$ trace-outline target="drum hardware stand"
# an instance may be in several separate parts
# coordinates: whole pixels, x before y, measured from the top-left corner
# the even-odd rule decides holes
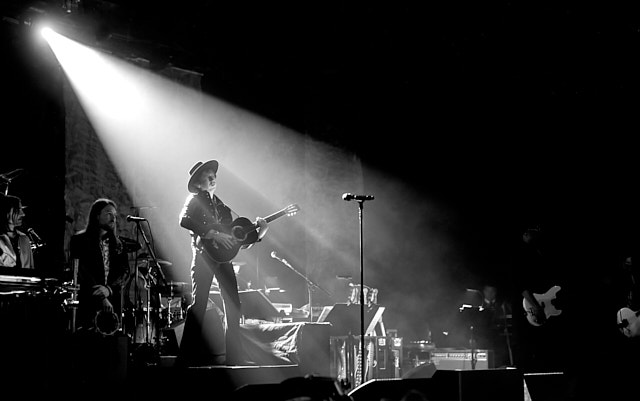
[[[78,292],[79,288],[77,280],[78,274],[78,269],[79,259],[73,259],[72,262],[73,275],[72,280],[72,284],[71,297],[64,300],[64,306],[70,308],[71,312],[71,318],[70,325],[69,329],[71,333],[76,333],[76,320],[78,304],[79,304],[78,297]]]
[[[333,297],[333,295],[328,291],[315,283],[311,280],[305,275],[301,273],[296,269],[285,259],[277,256],[275,251],[272,251],[271,256],[278,260],[299,276],[303,278],[306,282],[308,291],[309,311],[309,322],[313,322],[312,309],[312,289],[319,289],[328,295],[328,296]]]
[[[145,325],[146,331],[145,333],[146,341],[145,345],[156,351],[151,341],[151,287],[157,286],[158,282],[157,278],[152,273],[152,265],[154,266],[157,272],[159,272],[159,277],[163,285],[166,285],[166,278],[152,248],[144,230],[140,225],[141,221],[148,221],[145,219],[134,219],[137,226],[137,232],[141,234],[146,246],[148,253],[151,257],[153,263],[148,267],[147,276],[149,279],[146,286],[147,296],[147,305],[146,316],[147,320]],[[136,280],[137,276],[138,268],[136,264]],[[137,292],[137,285],[136,290]]]
[[[172,323],[171,309],[171,305],[173,298],[174,294],[173,287],[173,282],[169,282],[170,287],[170,291],[168,299],[167,312],[167,325],[170,327]]]

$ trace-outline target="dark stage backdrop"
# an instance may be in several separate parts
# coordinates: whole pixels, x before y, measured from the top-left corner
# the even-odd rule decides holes
[[[261,14],[271,5],[247,12],[252,22],[233,39],[227,33],[237,30],[235,18],[210,25],[207,13],[202,13],[201,51],[220,68],[204,76],[210,81],[191,84],[213,87],[237,103],[320,140],[326,140],[358,155],[363,167],[347,179],[345,188],[365,188],[377,198],[365,210],[367,282],[380,290],[380,301],[388,306],[388,327],[404,328],[406,336],[424,337],[428,321],[435,332],[455,313],[460,292],[489,280],[506,281],[511,268],[506,261],[521,226],[535,220],[547,225],[561,249],[565,270],[592,295],[609,294],[610,277],[619,267],[619,259],[638,245],[637,149],[635,145],[638,81],[638,13],[630,9],[474,3],[419,10],[408,7],[351,7],[317,10],[316,18],[270,14],[279,24]],[[25,34],[3,23],[3,62],[2,153],[0,173],[23,167],[24,173],[11,185],[10,192],[20,196],[29,207],[27,221],[49,242],[40,264],[54,273],[64,270],[66,237],[79,226],[91,198],[106,195],[118,200],[123,218],[133,205],[67,86],[56,65],[42,59]],[[334,191],[340,213],[320,214],[329,198],[303,198],[305,210],[318,213],[299,217],[322,232],[343,228],[333,239],[337,249],[309,242],[296,265],[313,268],[314,279],[330,285],[337,272],[358,275],[356,210],[339,202],[340,191]],[[311,154],[309,177],[328,180],[327,169]],[[304,303],[304,284],[291,278],[299,291],[296,304]],[[595,317],[604,327],[612,316],[607,312]],[[272,260],[265,272],[275,273],[283,268]],[[336,249],[350,256],[347,260],[336,259]]]

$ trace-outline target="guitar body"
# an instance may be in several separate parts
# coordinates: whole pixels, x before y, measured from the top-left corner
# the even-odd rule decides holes
[[[543,294],[533,294],[535,298],[542,307],[547,318],[560,315],[563,311],[557,309],[553,303],[556,300],[558,291],[562,288],[558,286],[553,286],[548,291]],[[535,326],[541,326],[543,323],[538,322],[532,311],[532,305],[523,297],[523,307],[527,315],[527,319],[529,323]]]
[[[619,310],[617,314],[617,320],[618,326],[623,334],[627,337],[631,338],[640,336],[640,320],[638,316],[640,314],[640,310],[638,311],[634,311],[630,308],[624,307]]]
[[[256,225],[248,219],[244,217],[239,217],[230,224],[226,225],[222,224],[215,225],[214,229],[220,232],[231,235],[234,239],[233,247],[227,249],[222,246],[218,246],[211,240],[199,239],[199,243],[204,249],[208,256],[217,262],[222,263],[231,261],[238,253],[241,247],[250,245],[256,242],[258,238],[258,234],[256,230]]]
[[[229,249],[222,246],[218,246],[213,240],[209,240],[198,237],[196,244],[200,247],[202,247],[206,254],[218,263],[224,263],[229,262],[238,254],[239,250],[256,242],[259,236],[257,231],[258,225],[244,217],[238,217],[229,224],[218,224],[211,227],[220,232],[233,236],[233,245]],[[268,223],[283,216],[294,216],[299,210],[298,204],[292,204],[264,218]]]

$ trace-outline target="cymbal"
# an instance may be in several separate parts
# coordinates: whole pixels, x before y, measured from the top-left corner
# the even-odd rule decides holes
[[[158,259],[158,264],[159,264],[164,267],[171,267],[172,265],[172,263],[168,261],[160,259]]]

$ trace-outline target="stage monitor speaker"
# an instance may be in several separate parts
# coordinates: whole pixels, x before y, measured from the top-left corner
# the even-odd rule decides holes
[[[562,372],[548,372],[544,373],[524,373],[524,384],[526,387],[526,391],[532,401],[558,401],[566,399],[565,390],[568,387]]]
[[[439,400],[448,401],[515,401],[524,399],[524,383],[522,374],[518,369],[507,369],[460,370],[436,370],[432,378],[437,384],[439,395]]]
[[[407,379],[428,378],[432,378],[435,373],[437,369],[435,364],[431,363],[426,363],[419,365],[404,373],[403,372],[402,378]]]
[[[258,290],[242,290],[244,291],[239,291],[242,313],[245,319],[256,319],[269,321],[273,321],[281,315],[279,311],[262,291]]]
[[[368,381],[352,390],[347,394],[355,401],[400,401],[404,399],[421,399],[441,401],[439,390],[436,382],[431,379],[409,379],[392,378],[388,379],[376,379]]]

